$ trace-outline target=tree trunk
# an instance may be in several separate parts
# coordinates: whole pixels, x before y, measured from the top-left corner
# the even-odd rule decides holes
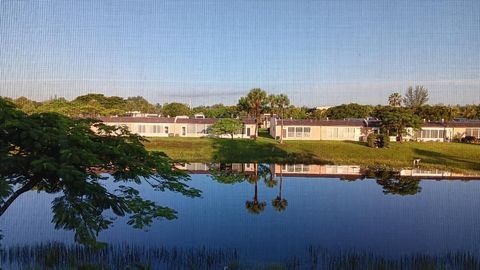
[[[282,186],[283,182],[282,171],[281,173],[282,168],[280,168],[280,178],[279,193],[278,197],[281,201],[282,195]]]
[[[254,199],[254,203],[257,204],[258,202],[258,183],[257,185],[258,179],[257,165],[256,163],[254,167],[255,173],[255,188]]]
[[[280,144],[284,143],[283,142],[283,124],[284,126],[283,117],[284,113],[282,110],[281,121],[281,127],[280,140]]]
[[[37,181],[30,180],[27,184],[26,184],[12,194],[5,202],[0,208],[0,215],[1,217],[4,213],[13,202],[16,199],[22,194],[32,189],[37,183]]]

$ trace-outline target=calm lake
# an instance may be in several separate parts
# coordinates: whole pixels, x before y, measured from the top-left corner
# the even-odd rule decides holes
[[[100,251],[90,250],[74,244],[73,232],[55,229],[52,221],[51,201],[58,195],[31,191],[19,197],[0,220],[3,238],[0,242],[3,251],[0,256],[3,269],[34,267],[41,269],[49,267],[61,269],[86,265],[100,269],[105,264],[112,268],[145,269],[169,268],[174,269],[247,269],[267,266],[276,269],[316,269],[337,268],[350,269],[385,266],[408,269],[442,265],[448,269],[478,268],[480,255],[480,178],[452,174],[447,172],[408,170],[393,173],[386,177],[366,173],[356,166],[283,165],[249,164],[178,164],[191,172],[190,185],[202,191],[202,198],[189,198],[170,192],[158,192],[146,187],[140,189],[144,197],[178,210],[178,219],[156,221],[147,231],[134,229],[127,225],[125,219],[117,219],[112,228],[100,233],[99,240],[109,243],[108,249]]]

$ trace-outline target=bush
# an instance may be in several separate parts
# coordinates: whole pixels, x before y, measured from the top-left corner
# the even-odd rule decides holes
[[[376,148],[377,146],[377,135],[373,133],[372,133],[367,136],[367,144],[369,147]]]
[[[465,143],[476,143],[477,141],[476,137],[472,136],[466,136],[460,140],[462,141],[460,142]]]
[[[386,134],[379,135],[372,133],[367,136],[367,144],[369,147],[376,148],[388,148],[390,144],[390,137]]]
[[[390,137],[388,135],[384,134],[379,136],[380,142],[380,143],[379,147],[382,148],[388,148],[390,144]]]

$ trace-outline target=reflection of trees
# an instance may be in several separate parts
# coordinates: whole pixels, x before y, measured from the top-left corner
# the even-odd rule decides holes
[[[260,202],[258,199],[258,182],[259,178],[258,165],[256,162],[254,165],[254,174],[249,176],[247,179],[249,183],[254,183],[255,188],[253,200],[251,201],[246,201],[245,206],[247,209],[249,213],[255,214],[259,214],[264,211],[266,204],[266,202]]]
[[[268,188],[271,188],[275,187],[278,183],[279,182],[275,179],[274,175],[271,170],[270,167],[265,164],[260,164],[259,167],[259,175],[263,180],[265,184]]]
[[[422,191],[419,185],[420,181],[411,177],[400,177],[398,178],[391,178],[383,180],[377,180],[377,183],[383,187],[384,194],[388,194],[409,195],[414,195]]]
[[[272,206],[279,212],[285,211],[288,205],[288,201],[286,199],[282,198],[283,178],[283,174],[280,168],[280,177],[279,192],[277,196],[273,201],[272,199]]]
[[[219,183],[226,184],[234,184],[243,182],[246,178],[246,176],[245,172],[241,171],[236,171],[229,169],[225,169],[225,166],[220,165],[220,167],[218,168],[214,168],[210,169],[209,173],[211,179]]]
[[[377,183],[383,187],[383,193],[385,194],[408,195],[414,195],[422,191],[419,185],[420,181],[411,177],[403,177],[398,174],[398,172],[390,170],[375,170],[367,173],[367,176],[375,178]]]

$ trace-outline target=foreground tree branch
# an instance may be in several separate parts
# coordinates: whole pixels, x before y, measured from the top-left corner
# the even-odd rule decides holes
[[[189,179],[188,175],[174,168],[170,159],[163,152],[149,152],[143,147],[144,138],[129,132],[126,128],[108,126],[94,119],[74,119],[54,113],[44,113],[28,115],[16,109],[12,103],[0,98],[0,165],[0,215],[1,217],[20,195],[32,189],[49,193],[62,193],[53,203],[54,219],[56,227],[75,231],[75,240],[81,244],[96,245],[96,237],[100,231],[109,228],[112,219],[104,214],[111,211],[116,216],[128,216],[130,225],[136,228],[142,228],[151,224],[153,220],[162,218],[171,219],[176,217],[174,210],[143,199],[135,187],[149,179],[155,182],[152,186],[155,190],[177,192],[190,197],[200,197],[200,191],[189,187],[186,183]],[[103,184],[107,181],[118,183],[118,187],[113,193],[107,190]],[[109,177],[101,173],[110,173]],[[17,190],[13,192],[14,188],[19,186]]]

